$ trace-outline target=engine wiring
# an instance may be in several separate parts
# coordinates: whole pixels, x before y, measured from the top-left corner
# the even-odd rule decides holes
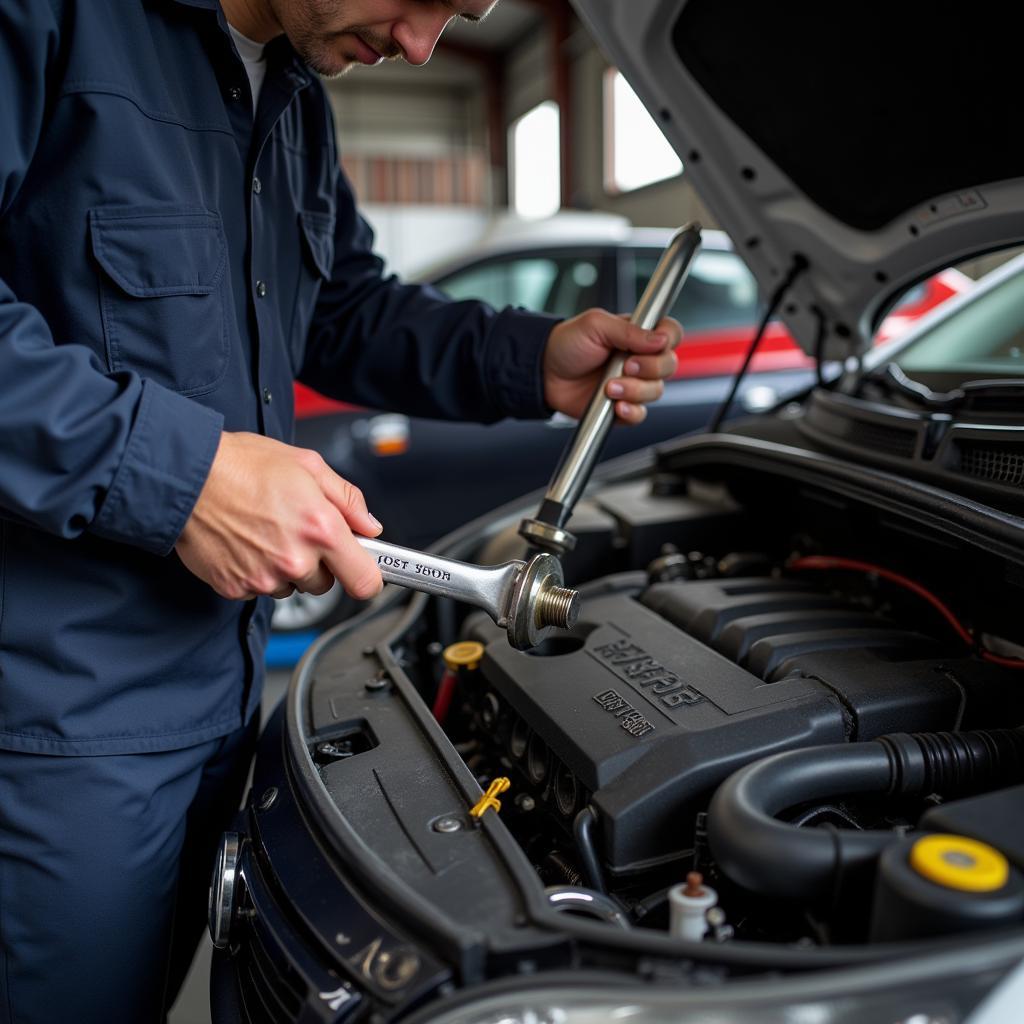
[[[814,570],[844,570],[864,573],[885,580],[913,593],[931,605],[943,618],[963,642],[975,652],[982,660],[1016,670],[1024,670],[1024,659],[1002,656],[983,646],[939,597],[922,585],[907,577],[878,565],[846,557],[822,555],[795,556],[786,563],[786,568],[793,571]]]

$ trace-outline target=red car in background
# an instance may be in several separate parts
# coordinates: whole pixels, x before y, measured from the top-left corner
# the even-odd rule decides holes
[[[483,512],[546,483],[573,422],[559,415],[546,422],[507,421],[487,427],[416,419],[361,409],[330,400],[296,383],[296,443],[320,451],[335,470],[361,487],[391,541],[422,547]],[[566,317],[594,306],[632,311],[672,233],[668,230],[620,228],[613,217],[597,229],[531,227],[522,237],[504,238],[420,277],[456,299],[480,298],[499,308],[510,304]],[[704,427],[723,398],[750,345],[762,308],[754,278],[723,233],[705,230],[701,250],[672,313],[686,328],[676,375],[641,427],[613,431],[604,456],[611,457]],[[813,361],[796,346],[783,324],[769,324],[732,413],[758,412],[801,390],[813,380]],[[878,343],[897,337],[915,320],[972,284],[970,277],[948,269],[911,288],[880,325]],[[337,587],[325,596],[296,595],[279,604],[273,621],[277,630],[319,629],[345,616],[351,609]]]

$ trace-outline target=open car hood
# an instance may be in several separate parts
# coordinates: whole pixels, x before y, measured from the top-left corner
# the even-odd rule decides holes
[[[731,236],[768,297],[798,262],[807,261],[778,312],[803,348],[812,352],[822,321],[827,355],[839,357],[863,351],[888,308],[910,284],[959,261],[1024,239],[1024,134],[1018,128],[1023,84],[1018,70],[1021,14],[988,0],[966,7],[951,3],[773,4],[726,0],[572,0],[581,18],[651,111],[682,160],[698,194]]]

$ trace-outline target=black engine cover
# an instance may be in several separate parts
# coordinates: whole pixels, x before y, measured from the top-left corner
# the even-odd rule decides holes
[[[691,846],[696,812],[704,808],[715,787],[735,769],[773,752],[817,744],[869,738],[896,730],[951,728],[963,710],[966,679],[988,677],[991,667],[970,661],[936,661],[940,645],[802,584],[768,578],[674,582],[587,598],[575,635],[550,646],[548,654],[525,654],[500,641],[489,644],[482,674],[518,717],[519,741],[506,756],[524,761],[540,748],[551,763],[532,777],[549,798],[553,779],[568,772],[583,786],[598,815],[603,857],[610,871],[629,874],[680,856]]]

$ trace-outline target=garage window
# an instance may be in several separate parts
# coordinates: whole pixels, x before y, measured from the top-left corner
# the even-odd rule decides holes
[[[683,165],[659,127],[620,72],[609,68],[605,81],[606,140],[605,149],[605,190],[612,194],[628,192],[682,174]]]
[[[511,175],[511,191],[513,210],[522,217],[535,218],[550,216],[559,210],[561,199],[560,193],[559,112],[558,105],[552,101],[545,101],[514,122],[510,131]]]

